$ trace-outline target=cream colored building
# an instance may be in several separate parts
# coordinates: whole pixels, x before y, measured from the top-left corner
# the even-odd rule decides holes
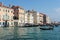
[[[49,18],[50,17],[42,13],[37,12],[37,24],[48,24],[46,23],[50,24],[51,23],[51,19]]]
[[[7,26],[5,25],[11,26],[15,26],[13,25],[17,26],[21,26],[25,24],[25,23],[34,24],[40,24],[51,23],[51,21],[49,17],[42,13],[37,12],[33,10],[29,10],[27,11],[23,9],[23,8],[19,6],[14,6],[10,7],[4,6],[1,2],[0,4],[0,26]]]
[[[21,7],[17,6],[12,6],[12,7],[14,10],[14,23],[15,21],[14,25],[21,26],[24,24],[25,16],[24,18],[25,14],[25,10]]]
[[[43,14],[38,12],[37,15],[37,24],[43,24]]]
[[[40,13],[38,11],[37,16],[37,24],[40,24],[40,16],[39,15]]]
[[[28,23],[29,15],[28,17],[28,13],[29,12],[25,11],[25,24]]]
[[[51,20],[49,16],[46,16],[46,23],[51,24]]]
[[[19,12],[18,11],[19,15],[19,25],[22,25],[20,26],[24,25],[25,21],[25,10],[22,8],[18,8]]]
[[[1,2],[0,4],[0,26],[14,26],[14,25],[13,21],[14,23],[13,18],[14,15],[13,14],[14,10],[11,8],[4,6]]]
[[[29,10],[27,11],[28,15],[28,23],[33,24],[34,24],[33,14],[32,11]]]
[[[28,10],[27,12],[26,10],[25,17],[25,23],[33,24],[37,24],[37,15],[36,11],[32,10]]]

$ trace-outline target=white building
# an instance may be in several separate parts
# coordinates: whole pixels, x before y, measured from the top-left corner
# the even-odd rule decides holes
[[[25,10],[23,8],[19,8],[19,13],[18,11],[19,15],[19,20],[18,24],[19,26],[23,26],[25,22]]]
[[[32,11],[28,10],[25,15],[27,15],[25,17],[25,21],[30,24],[33,24],[34,22],[33,14]]]
[[[28,23],[28,12],[25,12],[25,23]]]
[[[51,22],[51,18],[50,20],[49,16],[46,16],[46,23],[50,24]]]
[[[33,24],[34,23],[33,18],[33,14],[29,12],[28,13],[28,23]]]
[[[22,7],[18,6],[12,6],[12,7],[14,10],[14,25],[21,26],[24,24],[24,18],[25,20],[24,14],[25,16],[25,11]]]
[[[40,20],[39,13],[37,13],[37,24],[40,24]]]
[[[43,14],[38,12],[37,15],[37,24],[43,24]]]

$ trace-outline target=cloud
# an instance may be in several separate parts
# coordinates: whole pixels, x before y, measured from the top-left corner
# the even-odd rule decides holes
[[[58,21],[60,21],[60,8],[54,8],[53,14],[53,18]]]
[[[49,15],[53,21],[60,21],[60,8],[52,8]]]
[[[60,8],[57,8],[55,9],[56,13],[60,13]]]

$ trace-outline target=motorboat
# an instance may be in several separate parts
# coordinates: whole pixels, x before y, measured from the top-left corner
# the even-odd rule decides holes
[[[51,26],[41,26],[40,29],[43,30],[52,30],[54,28]]]

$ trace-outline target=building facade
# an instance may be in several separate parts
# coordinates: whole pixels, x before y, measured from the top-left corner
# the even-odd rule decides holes
[[[14,26],[14,25],[13,21],[14,23],[13,18],[14,15],[13,14],[14,10],[13,9],[3,5],[4,4],[0,3],[0,26]]]
[[[26,10],[25,19],[26,23],[33,24],[37,24],[37,12],[33,10],[28,10],[27,12]]]
[[[37,24],[43,24],[43,15],[44,17],[43,13],[39,13],[38,11],[37,16]]]
[[[28,22],[29,24],[33,24],[34,22],[33,23],[34,18],[33,20],[33,15],[32,11],[28,10],[27,12],[28,14],[27,18],[28,16]]]
[[[51,24],[51,20],[49,16],[46,16],[46,22],[47,24]]]
[[[29,12],[25,11],[25,24],[29,22],[29,18],[28,13]]]
[[[23,26],[25,22],[25,10],[24,9],[20,7],[18,10],[19,10],[18,14],[19,12],[19,26]]]
[[[14,25],[21,26],[25,23],[24,22],[25,18],[24,19],[25,14],[25,10],[22,8],[18,6],[12,6],[12,7],[14,10]]]
[[[14,6],[14,5],[10,7],[4,6],[1,2],[0,4],[0,26],[22,26],[27,23],[32,24],[42,24],[51,23],[51,22],[50,18],[46,15],[42,13],[34,11],[35,10],[27,10],[29,11],[23,10],[25,9],[19,6]]]
[[[47,17],[44,13],[43,16],[43,24],[46,24],[47,22],[46,17]]]

